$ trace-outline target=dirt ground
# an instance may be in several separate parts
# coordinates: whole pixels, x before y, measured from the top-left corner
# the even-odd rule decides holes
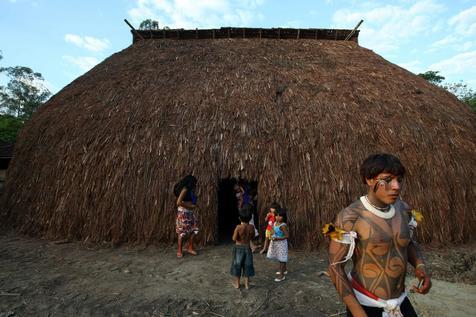
[[[81,242],[61,243],[24,237],[11,232],[0,232],[0,317],[25,316],[283,316],[344,316],[345,309],[328,277],[318,273],[326,270],[326,256],[323,251],[313,252],[290,251],[289,274],[283,283],[273,283],[276,265],[256,253],[254,260],[256,273],[251,290],[233,289],[228,271],[231,259],[231,244],[203,247],[197,257],[186,255],[181,259],[176,259],[174,246],[150,246],[146,248],[127,246],[114,248],[107,245],[93,246]],[[424,247],[426,258],[432,269],[434,287],[429,295],[411,295],[411,299],[420,316],[471,316],[476,302],[476,244],[450,248]],[[409,272],[407,286],[415,281]]]

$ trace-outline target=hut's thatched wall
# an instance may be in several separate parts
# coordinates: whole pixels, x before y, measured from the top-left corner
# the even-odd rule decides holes
[[[19,136],[3,200],[3,219],[22,232],[46,237],[135,242],[170,241],[174,240],[175,201],[172,192],[173,184],[186,173],[193,172],[199,180],[201,242],[214,241],[216,229],[217,186],[220,178],[241,177],[258,181],[259,205],[260,211],[275,199],[290,209],[290,230],[294,246],[314,247],[321,241],[320,228],[342,208],[366,191],[358,175],[358,166],[367,155],[382,151],[394,153],[401,158],[409,171],[402,197],[425,214],[425,220],[418,233],[422,241],[461,242],[474,238],[475,208],[476,116],[471,111],[450,94],[352,42],[307,40],[237,39],[176,41],[168,39],[141,41],[110,57],[62,90],[38,111]]]

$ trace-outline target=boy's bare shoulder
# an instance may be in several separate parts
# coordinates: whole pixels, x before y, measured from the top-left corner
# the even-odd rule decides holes
[[[355,223],[362,214],[364,208],[362,203],[358,200],[347,207],[341,210],[336,216],[335,225],[344,229],[348,231],[352,230]]]

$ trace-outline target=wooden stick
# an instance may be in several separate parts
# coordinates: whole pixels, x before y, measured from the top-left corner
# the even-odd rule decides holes
[[[124,19],[124,22],[131,28],[135,35],[137,35],[140,39],[144,40],[144,39],[138,32],[127,20],[128,19]]]
[[[10,293],[2,292],[1,291],[0,296],[19,296],[22,294],[16,293]]]
[[[347,36],[345,39],[345,41],[348,41],[353,35],[358,28],[363,22],[364,21],[363,18]]]

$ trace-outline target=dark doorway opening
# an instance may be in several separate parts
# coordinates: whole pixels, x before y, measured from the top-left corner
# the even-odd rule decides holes
[[[228,179],[223,179],[219,182],[218,191],[218,219],[217,242],[231,242],[233,233],[236,226],[239,222],[238,201],[235,190],[235,185],[239,185],[245,190],[247,197],[246,201],[251,207],[256,223],[257,219],[256,205],[257,207],[257,181],[252,181],[238,180],[234,178],[226,178]]]

